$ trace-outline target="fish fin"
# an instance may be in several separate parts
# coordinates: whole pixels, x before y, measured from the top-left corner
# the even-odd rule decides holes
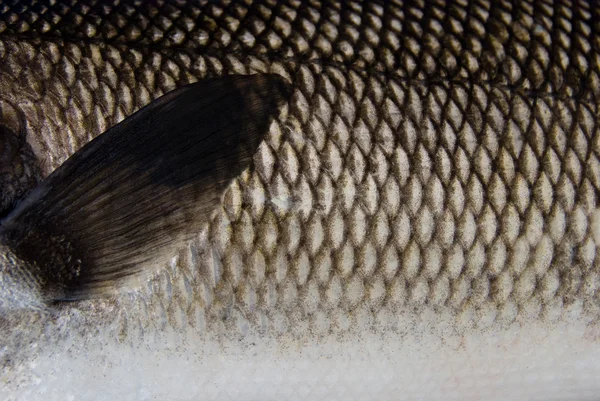
[[[76,300],[107,294],[119,288],[124,278],[131,276],[160,261],[184,239],[196,232],[215,210],[224,191],[231,181],[249,166],[252,157],[289,93],[288,85],[277,75],[262,74],[249,76],[229,76],[205,80],[174,90],[148,105],[96,138],[74,154],[24,199],[18,207],[1,222],[0,237],[19,258],[37,267],[36,271],[41,272],[46,300]]]

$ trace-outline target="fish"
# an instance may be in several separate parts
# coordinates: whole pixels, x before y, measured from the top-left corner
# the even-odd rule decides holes
[[[143,262],[107,292],[67,281],[60,291],[0,314],[0,393],[3,399],[150,400],[154,399],[269,400],[339,399],[428,400],[594,400],[598,398],[599,338],[600,136],[597,125],[600,83],[598,7],[594,2],[528,1],[287,1],[151,2],[8,2],[0,6],[0,168],[21,181],[2,182],[2,222],[22,209],[54,175],[77,162],[79,154],[145,109],[189,85],[235,80],[245,76],[278,81],[273,96],[261,96],[265,109],[256,149],[230,178],[211,214],[182,227],[190,237],[177,239],[160,263]],[[264,113],[242,108],[214,119],[251,121]],[[79,179],[85,184],[95,168],[90,164]],[[130,250],[153,259],[154,248]],[[152,112],[157,122],[169,118]]]
[[[285,83],[276,75],[234,76],[209,79],[180,88],[158,99],[92,141],[72,156],[17,205],[0,224],[0,236],[3,246],[2,279],[4,296],[0,304],[1,309],[42,308],[50,302],[84,299],[104,294],[121,285],[120,281],[149,265],[168,262],[161,255],[172,253],[174,244],[190,239],[192,228],[207,220],[220,198],[225,187],[246,167],[269,123],[269,119],[283,102],[287,91]],[[15,135],[5,131],[7,144]]]

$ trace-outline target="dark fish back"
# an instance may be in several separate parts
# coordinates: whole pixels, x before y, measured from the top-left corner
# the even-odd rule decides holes
[[[536,0],[504,2],[498,1],[405,1],[288,1],[278,2],[224,2],[202,1],[178,2],[167,1],[147,2],[101,2],[74,1],[67,5],[60,2],[15,1],[5,3],[0,11],[0,35],[5,38],[17,36],[21,39],[63,40],[74,43],[101,43],[140,49],[184,51],[204,55],[233,55],[240,57],[255,56],[273,61],[293,60],[300,63],[319,63],[325,65],[337,65],[410,79],[427,81],[450,80],[497,84],[516,89],[597,101],[600,96],[599,44],[594,38],[600,35],[600,8],[593,2],[540,1]]]

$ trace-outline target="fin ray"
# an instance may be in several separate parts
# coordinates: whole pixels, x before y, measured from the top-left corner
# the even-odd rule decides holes
[[[147,264],[154,264],[164,253],[208,219],[228,184],[247,167],[270,124],[287,97],[288,88],[280,76],[278,75],[229,76],[197,82],[171,92],[148,105],[92,141],[77,152],[35,189],[1,224],[0,237],[22,258],[41,267],[44,272],[50,299],[79,299],[101,294],[118,285],[120,279],[136,273]]]

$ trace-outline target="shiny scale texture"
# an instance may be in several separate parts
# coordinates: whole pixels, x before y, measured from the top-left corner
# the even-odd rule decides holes
[[[589,4],[545,1],[369,2],[272,1],[261,4],[234,2],[140,2],[108,4],[75,0],[68,3],[0,4],[0,96],[24,113],[29,141],[48,174],[83,144],[158,96],[188,82],[223,74],[279,73],[294,85],[293,97],[254,158],[254,166],[231,185],[211,226],[198,228],[198,240],[184,246],[168,268],[133,292],[94,306],[65,307],[45,329],[59,343],[78,327],[85,338],[93,337],[90,319],[133,346],[139,339],[169,331],[238,338],[254,332],[304,343],[315,338],[344,338],[367,331],[390,336],[432,328],[418,326],[418,321],[444,323],[442,341],[458,348],[462,333],[531,322],[586,321],[591,339],[597,340],[600,274],[599,244],[600,132],[597,125],[600,84],[600,10]]]

